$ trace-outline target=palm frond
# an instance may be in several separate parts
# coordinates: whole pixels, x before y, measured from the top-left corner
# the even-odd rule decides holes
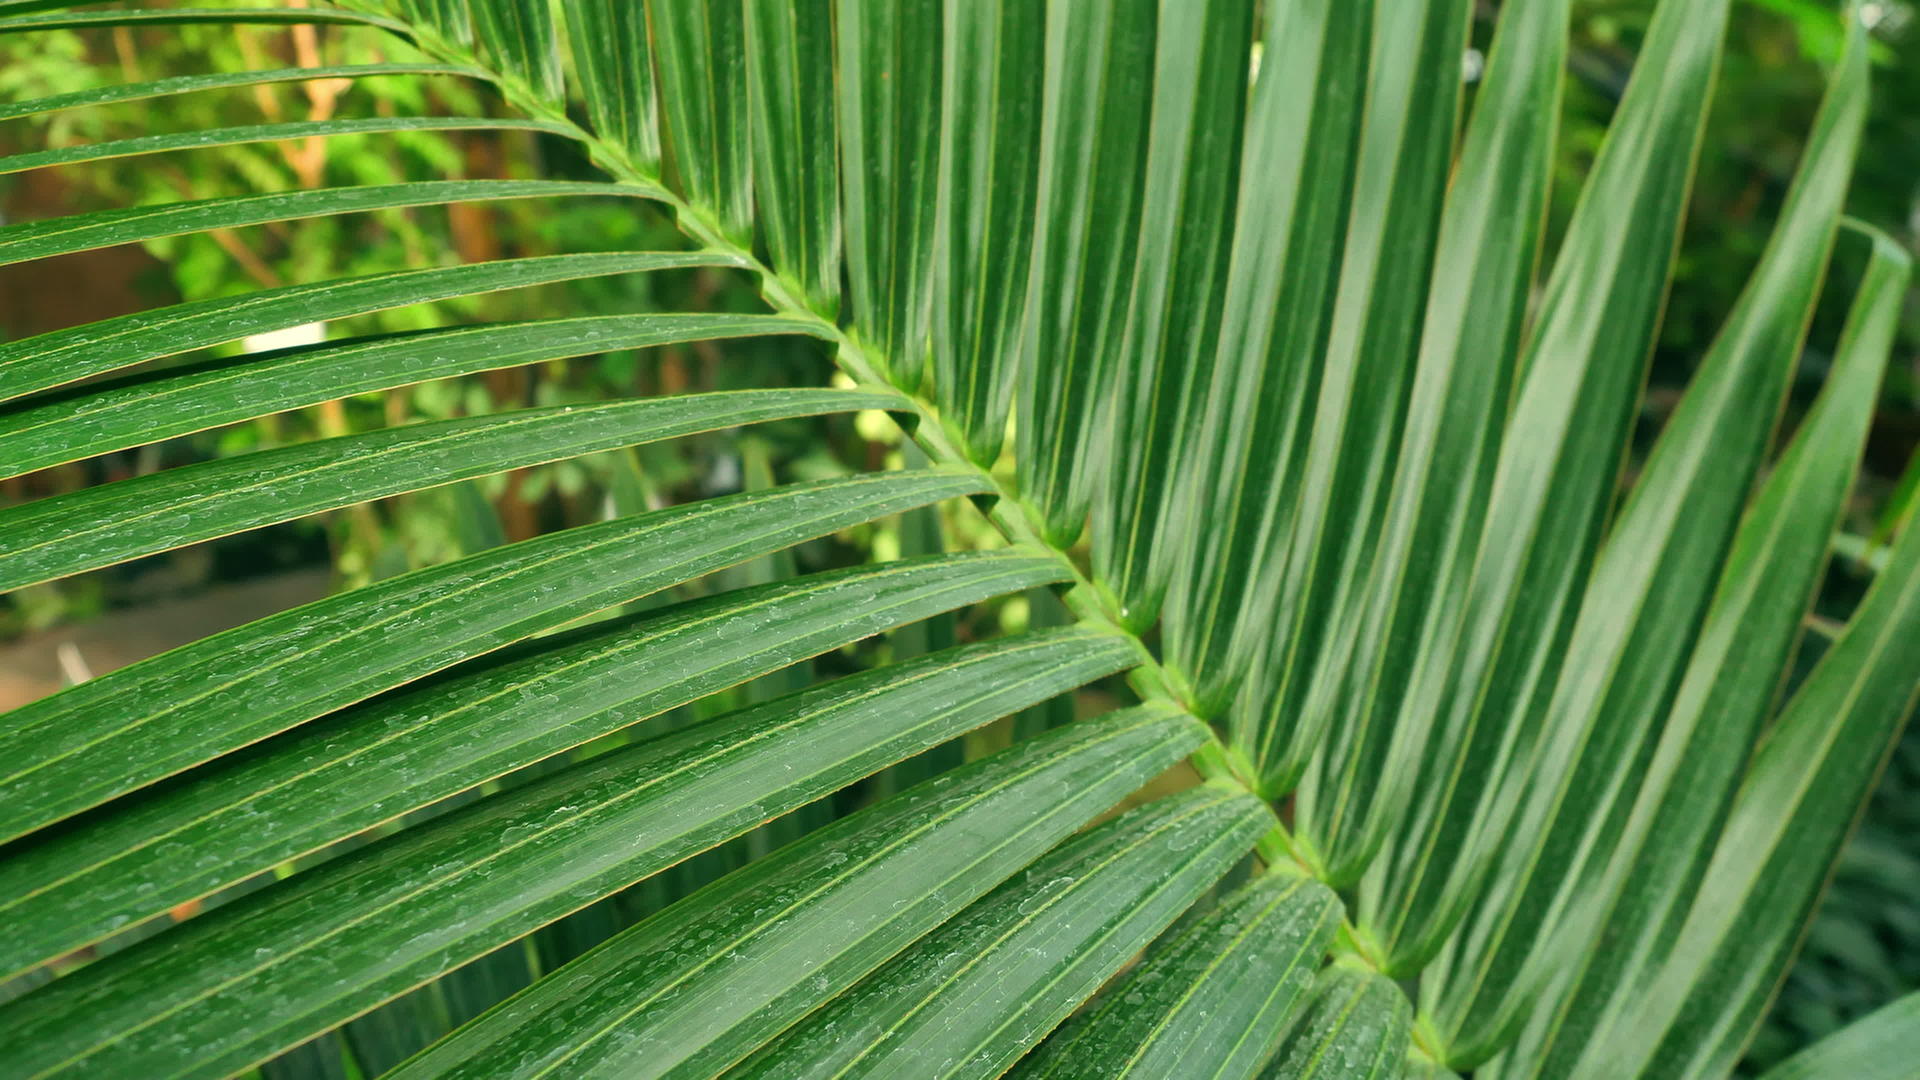
[[[1716,80],[1729,0],[1666,0],[1558,249],[1543,239],[1571,0],[1501,4],[1487,76],[1466,109],[1459,70],[1476,4],[1355,0],[363,0],[348,8],[106,8],[0,0],[0,32],[318,24],[391,42],[380,61],[174,76],[0,104],[0,121],[313,80],[399,77],[481,88],[480,108],[254,123],[20,151],[0,173],[284,140],[494,130],[564,145],[605,179],[433,179],[237,194],[0,225],[0,264],[340,214],[591,196],[672,219],[685,244],[486,259],[208,297],[0,344],[0,480],[372,391],[642,348],[780,341],[830,355],[837,381],[485,411],[222,456],[0,509],[0,589],[17,589],[266,525],[562,459],[799,417],[888,416],[911,442],[902,468],[780,484],[760,459],[741,491],[659,509],[616,491],[610,519],[501,545],[325,598],[101,676],[0,718],[0,975],[19,979],[0,1013],[0,1059],[18,1076],[392,1075],[698,1077],[1727,1076],[1793,954],[1832,863],[1920,684],[1920,529],[1904,529],[1864,603],[1803,685],[1777,703],[1858,466],[1911,262],[1878,232],[1825,388],[1778,456],[1768,452],[1837,243],[1868,104],[1868,37],[1855,18],[1770,246],[1623,498],[1616,497]],[[697,270],[753,279],[762,311],[567,312],[205,359],[188,355],[277,330],[541,285]],[[910,512],[904,557],[802,574],[794,546]],[[1912,1042],[1912,1010],[1900,1004],[1783,1072],[1881,1058]],[[1035,609],[1028,629],[973,641],[930,619],[1018,595]],[[967,497],[1000,535],[983,550],[942,553],[936,506]],[[822,681],[809,661],[891,632],[884,659]]]

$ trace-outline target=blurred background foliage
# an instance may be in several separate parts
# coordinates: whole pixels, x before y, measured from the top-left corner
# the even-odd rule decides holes
[[[547,465],[335,512],[15,593],[0,601],[0,709],[209,632],[324,594],[558,528],[715,494],[902,462],[907,452],[881,415],[775,423]],[[0,340],[150,307],[307,281],[561,251],[685,248],[670,221],[627,200],[566,199],[387,211],[178,238],[0,270]],[[1642,445],[1657,431],[1762,250],[1840,44],[1840,0],[1746,0],[1736,8],[1676,279],[1643,408]],[[368,394],[0,482],[0,505],[29,500],[113,478],[317,436],[502,409],[697,389],[819,384],[832,376],[830,360],[811,342],[769,338],[562,361]],[[437,178],[592,177],[569,143],[525,132],[411,132],[225,147],[0,177],[0,222],[223,194]],[[1899,750],[1746,1067],[1755,1071],[1920,983],[1920,735],[1910,734]],[[756,850],[823,819],[813,807],[601,903],[266,1068],[268,1075],[349,1075],[399,1060],[423,1035],[458,1021]],[[358,27],[185,27],[0,37],[0,103],[181,73],[411,60],[406,44]],[[485,84],[391,76],[269,85],[84,109],[0,123],[0,153],[175,130],[397,112],[487,115],[505,108]],[[236,343],[223,351],[260,351],[454,324],[660,309],[761,310],[750,280],[735,272],[706,269],[591,279],[396,310]],[[1804,664],[1824,646],[1823,630],[1859,597],[1886,528],[1920,498],[1920,303],[1910,302],[1855,503],[1844,524],[1828,586],[1811,618]],[[1865,0],[1876,33],[1876,100],[1849,212],[1913,243],[1920,232],[1920,11],[1912,0]],[[1653,0],[1575,0],[1574,40],[1549,236],[1565,223],[1628,76]],[[965,506],[870,525],[775,556],[791,566],[747,564],[647,603],[660,603],[812,570],[995,541],[982,520]],[[1049,592],[907,628],[854,649],[902,655],[1062,617]],[[1785,422],[1792,424],[1819,384],[1862,258],[1844,237]],[[1093,702],[1055,702],[875,779],[876,790],[989,748],[1013,729],[1056,723]],[[780,673],[685,710],[680,721],[781,692],[805,678]],[[1497,3],[1486,2],[1462,76],[1477,79]],[[831,672],[847,662],[830,655],[812,663]]]

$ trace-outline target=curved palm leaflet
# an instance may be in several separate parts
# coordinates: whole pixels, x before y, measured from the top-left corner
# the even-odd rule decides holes
[[[1542,242],[1570,0],[1507,0],[1470,109],[1458,73],[1474,4],[1433,0],[366,0],[349,8],[99,8],[0,0],[0,30],[316,22],[393,38],[401,64],[199,74],[0,105],[0,117],[307,78],[475,79],[498,89],[499,115],[263,124],[17,154],[0,172],[295,136],[479,127],[531,129],[579,144],[605,182],[452,179],[224,197],[0,225],[0,260],[21,261],[205,230],[468,200],[622,197],[677,220],[687,251],[576,253],[313,283],[173,306],[0,345],[0,471],[10,475],[373,389],[641,346],[778,334],[818,338],[853,388],[771,388],[510,412],[379,430],[233,456],[0,509],[0,586],[15,588],[331,508],[569,456],[785,417],[885,409],[932,463],[715,498],[548,534],[339,594],[120,669],[0,717],[0,966],[0,1072],[19,1077],[347,1076],[468,1077],[1724,1077],[1759,1019],[1920,682],[1920,528],[1907,528],[1848,626],[1790,695],[1781,688],[1858,462],[1910,269],[1894,242],[1840,218],[1868,98],[1867,38],[1853,26],[1769,247],[1623,500],[1614,497],[1711,102],[1730,0],[1664,0],[1563,241]],[[621,314],[482,324],[139,373],[139,365],[277,328],[531,284],[697,264],[757,274],[764,314]],[[961,496],[985,505],[1006,546],[801,576],[549,632],[804,540]],[[1123,672],[1137,703],[1038,733],[770,844],[696,890],[671,884],[685,860],[997,719]],[[1060,591],[1072,623],[934,651],[686,725],[648,719],[892,627],[1041,586]],[[1776,437],[1814,303],[1833,259],[1866,263],[1818,402]],[[1803,1060],[1911,1062],[1920,1027],[1904,1007]],[[538,963],[527,936],[581,911],[614,923],[584,955]],[[668,883],[644,917],[619,920],[604,899],[648,881]],[[259,886],[176,923],[167,912],[245,882]],[[381,1057],[370,1023],[423,1051]],[[1193,781],[1139,792],[1183,760]],[[544,761],[529,783],[489,783]]]

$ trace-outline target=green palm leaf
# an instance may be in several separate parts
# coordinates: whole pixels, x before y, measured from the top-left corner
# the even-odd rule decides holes
[[[409,32],[403,21],[363,12],[304,7],[294,8],[258,7],[251,9],[185,8],[114,10],[20,16],[0,19],[0,33],[9,33],[110,26],[213,24],[331,24],[367,26],[402,34]],[[78,6],[72,3],[46,3],[30,2],[0,12],[21,12]]]
[[[1093,484],[1084,465],[1104,453],[1109,434],[1101,431],[1101,409],[1087,405],[1112,378],[1111,356],[1119,349],[1126,311],[1124,303],[1138,227],[1152,85],[1138,76],[1153,57],[1155,12],[1152,0],[1119,0],[1113,3],[1059,3],[1048,8],[1041,146],[1026,329],[1019,389],[1020,421],[1015,430],[1020,491],[1035,503],[1047,541],[1069,548],[1083,531]]]
[[[1771,248],[1645,464],[1597,559],[1567,649],[1581,663],[1567,669],[1546,706],[1546,721],[1502,858],[1433,985],[1458,1041],[1481,1042],[1510,1027],[1529,989],[1572,958],[1541,944],[1542,930],[1596,885],[1580,853],[1616,846],[1651,740],[1652,723],[1670,704],[1746,495],[1764,452],[1830,250],[1864,113],[1865,43],[1857,39],[1836,84]],[[1582,952],[1591,929],[1571,935]]]
[[[1402,1073],[1411,1023],[1411,1009],[1397,987],[1378,974],[1337,965],[1325,969],[1311,989],[1306,1005],[1285,1037],[1265,1076],[1292,1080],[1388,1080]]]
[[[1427,725],[1398,719],[1420,707],[1408,677],[1474,570],[1466,556],[1484,520],[1513,383],[1526,306],[1540,246],[1561,68],[1566,57],[1567,2],[1522,4],[1498,29],[1476,106],[1463,139],[1434,254],[1439,268],[1473,266],[1471,273],[1437,272],[1426,305],[1418,362],[1371,577],[1338,613],[1330,645],[1335,661],[1318,669],[1315,707],[1327,709],[1328,748],[1305,775],[1299,795],[1300,842],[1308,858],[1339,879],[1347,879],[1377,854],[1403,811],[1430,736]]]
[[[1111,985],[1092,1006],[1051,1035],[1041,1050],[1025,1059],[1014,1075],[1035,1080],[1072,1077],[1154,1077],[1179,1073],[1218,1080],[1256,1076],[1273,1053],[1313,980],[1314,970],[1333,941],[1339,901],[1324,887],[1283,870],[1269,873],[1240,889],[1158,947],[1143,962]]]
[[[531,257],[427,270],[405,271],[206,299],[45,333],[0,346],[0,372],[11,395],[26,394],[117,369],[276,330],[370,313],[397,307],[599,275],[706,265],[741,265],[720,254],[612,253]],[[64,413],[16,407],[5,412],[9,432],[30,425],[32,417],[69,416],[94,404],[93,397],[67,402]],[[426,376],[416,364],[395,365],[402,374]],[[652,324],[665,328],[689,320],[670,319]]]
[[[247,72],[178,76],[146,82],[98,87],[0,106],[0,121],[74,108],[171,96],[208,90],[322,79],[375,77],[389,75],[458,75],[487,80],[492,76],[483,69],[456,65],[405,62],[284,68]],[[0,13],[15,10],[1,5]]]
[[[799,485],[630,517],[535,539],[320,601],[155,657],[33,703],[8,715],[5,832],[11,837],[377,693],[583,616],[812,537],[944,498],[981,490],[973,478],[928,472]],[[429,636],[413,632],[417,623],[435,628]]]
[[[1271,819],[1259,802],[1221,789],[1198,788],[1130,812],[1063,844],[776,1040],[733,1074],[744,1077],[993,1077],[999,1074],[1147,943],[1243,854]]]
[[[1920,1038],[1920,993],[1910,994],[1837,1032],[1764,1074],[1763,1080],[1803,1080],[1821,1076],[1844,1075],[1861,1080],[1879,1080],[1897,1077],[1911,1066]]]
[[[156,1069],[179,1075],[222,1075],[337,1023],[408,987],[749,827],[775,806],[795,807],[839,785],[832,775],[796,772],[796,787],[777,795],[763,783],[767,762],[794,767],[786,739],[797,739],[841,768],[864,759],[836,748],[828,729],[836,720],[859,739],[875,739],[879,717],[912,718],[911,695],[927,691],[934,664],[916,670],[875,672],[862,686],[835,687],[622,751],[509,795],[479,803],[231,905],[189,928],[197,947],[182,951],[164,937],[127,951],[21,1003],[8,1034],[11,1061],[30,1076],[51,1068]],[[1191,744],[1192,730],[1157,716],[1152,721],[1061,733],[1048,754],[1035,747],[998,769],[982,763],[974,783],[936,781],[939,797],[909,795],[870,832],[875,868],[840,885],[857,902],[863,885],[912,896],[915,866],[994,864],[1074,827],[1070,815],[1164,765]],[[895,854],[914,834],[1009,812],[1006,806],[1096,768],[1106,774],[1044,820],[980,845],[924,843]],[[1015,665],[992,676],[971,657],[944,658],[959,681],[993,687],[977,704],[957,705],[950,692],[937,699],[957,724],[978,723],[1047,689],[1018,667],[1019,648],[999,653]],[[911,728],[863,752],[872,765],[939,734]],[[788,862],[835,864],[829,835],[807,840]],[[331,959],[348,949],[376,962],[340,968]],[[203,1033],[180,1040],[182,1016],[197,1017]],[[911,916],[923,922],[938,910],[938,892]],[[720,893],[746,888],[728,879]],[[634,844],[635,829],[653,840]]]
[[[94,143],[53,150],[0,157],[0,174],[145,154],[310,137],[406,131],[521,130],[566,136],[570,128],[538,120],[443,117],[377,117],[258,125]]]
[[[1570,29],[1569,0],[1338,2],[1331,0],[360,0],[342,7],[100,8],[0,0],[0,33],[270,34],[315,25],[380,51],[301,66],[169,75],[0,103],[0,121],[37,124],[82,107],[197,101],[328,79],[423,89],[404,109],[203,125],[50,147],[14,138],[0,171],[121,169],[296,138],[347,150],[512,133],[511,179],[349,170],[297,190],[251,190],[0,225],[0,264],[351,215],[367,234],[510,199],[530,222],[572,205],[616,207],[623,234],[587,252],[557,242],[456,265],[435,251],[405,267],[210,296],[0,343],[0,480],[53,494],[0,506],[0,590],[20,589],[236,533],[397,496],[404,516],[441,488],[464,523],[461,556],[381,579],[104,674],[0,717],[0,1057],[10,1075],[229,1076],[1063,1077],[1728,1076],[1761,1016],[1920,681],[1920,528],[1904,528],[1851,621],[1783,707],[1775,704],[1855,477],[1909,283],[1909,257],[1878,231],[1826,384],[1777,457],[1768,453],[1827,274],[1866,122],[1870,40],[1855,19],[1769,248],[1644,461],[1627,451],[1716,85],[1728,0],[1664,0],[1545,280],[1538,281]],[[75,486],[168,439],[431,382],[512,371],[540,393],[368,428],[362,401],[345,431]],[[563,499],[572,526],[510,544],[474,480],[584,458],[592,497]],[[703,392],[579,399],[555,388],[615,354],[656,348]],[[1900,1003],[1781,1071],[1878,1068],[1913,1040]],[[195,356],[261,334],[444,303],[357,336],[275,351]],[[1487,77],[1468,95],[1459,65],[1479,18],[1494,19]],[[760,294],[696,301],[728,273]],[[704,459],[696,482],[654,463]]]
[[[1608,510],[1638,383],[1664,291],[1725,19],[1724,2],[1662,5],[1642,54],[1639,75],[1617,115],[1549,279],[1494,473],[1486,522],[1475,552],[1461,554],[1474,567],[1464,595],[1445,613],[1432,660],[1415,663],[1409,676],[1419,681],[1405,722],[1431,727],[1407,824],[1383,854],[1378,879],[1362,902],[1362,925],[1392,972],[1421,968],[1441,947],[1476,894],[1517,803],[1508,786],[1526,777],[1504,763],[1529,756],[1539,726],[1522,723],[1551,694]]]
[[[1905,258],[1881,237],[1839,357],[1840,366],[1756,498],[1737,534],[1722,579],[1622,835],[1607,855],[1609,866],[1581,877],[1581,894],[1563,917],[1563,975],[1580,981],[1557,1010],[1538,1012],[1509,1060],[1524,1061],[1535,1052],[1554,1059],[1572,1057],[1637,998],[1647,964],[1670,943],[1689,893],[1707,857],[1739,775],[1778,692],[1780,680],[1826,560],[1829,534],[1852,482],[1883,363],[1894,297],[1903,291]],[[1593,954],[1576,944],[1597,937],[1634,943],[1615,952]],[[1550,1053],[1535,1043],[1555,1043]]]
[[[606,316],[459,328],[443,332],[370,339],[327,348],[309,348],[200,366],[191,373],[161,378],[141,378],[41,406],[10,410],[0,422],[0,454],[6,454],[8,476],[147,443],[163,438],[370,391],[432,379],[610,351],[771,334],[811,332],[810,323],[770,316],[707,316],[668,315]],[[647,267],[689,265],[688,260],[669,257]],[[636,269],[633,259],[615,264]]]
[[[1053,732],[921,784],[745,868],[640,924],[416,1058],[397,1075],[529,1075],[561,1068],[574,1075],[695,1076],[721,1071],[1052,846],[1105,806],[1190,750],[1201,734],[1191,719],[1148,707]],[[558,1009],[573,1021],[556,1027],[549,1019]]]
[[[80,826],[7,866],[9,926],[0,950],[0,968],[14,972],[89,943],[100,936],[420,807],[805,657],[847,644],[871,633],[1058,576],[1051,561],[1031,556],[954,556],[939,565],[911,562],[756,587],[605,624],[515,658],[454,671],[434,685],[339,712],[140,798],[107,823]],[[1125,642],[1090,638],[1083,631],[1059,631],[1032,652],[1051,696],[1122,667],[1131,656]],[[755,648],[721,664],[708,656],[713,640],[739,636],[750,628]],[[993,669],[1001,678],[1029,674],[1015,648]],[[221,859],[180,860],[181,850],[219,851]]]
[[[437,422],[347,436],[194,465],[34,502],[0,514],[0,588],[15,588],[318,511],[561,458],[770,419],[893,405],[889,396],[837,391],[743,391],[668,399],[567,406]]]
[[[661,194],[659,189],[641,185],[544,181],[479,180],[475,181],[438,181],[239,196],[136,208],[0,226],[0,265],[209,230],[292,220],[306,217],[469,201],[474,199],[595,194],[648,198]],[[21,392],[7,388],[6,397]]]

